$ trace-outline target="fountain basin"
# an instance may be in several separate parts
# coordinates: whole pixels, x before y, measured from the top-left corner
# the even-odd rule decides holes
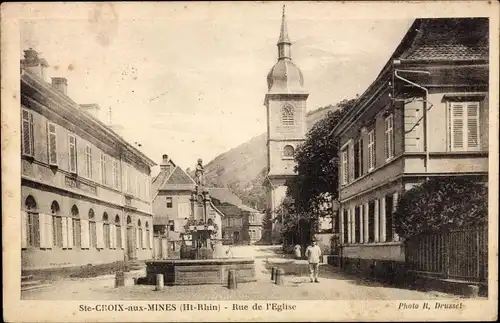
[[[255,263],[254,259],[244,258],[220,258],[218,259],[184,259],[154,260],[146,261],[146,278],[142,282],[146,284],[156,284],[156,274],[163,274],[165,285],[191,285],[214,284],[227,284],[229,270],[235,270],[237,282],[251,282],[256,281],[255,274]]]

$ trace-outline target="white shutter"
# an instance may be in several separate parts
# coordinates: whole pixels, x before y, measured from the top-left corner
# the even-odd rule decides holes
[[[88,249],[90,246],[89,224],[89,221],[87,220],[82,219],[80,220],[81,234],[81,248],[84,249]]]
[[[76,162],[77,164],[76,157],[76,153],[77,155],[76,148],[76,138],[74,135],[70,135],[68,136],[69,146],[69,171],[73,173],[76,173]]]
[[[139,249],[140,241],[139,232],[139,228],[136,228],[135,232],[136,234],[136,249]]]
[[[46,235],[47,241],[47,248],[51,248],[54,244],[54,238],[53,234],[54,230],[53,223],[53,219],[52,215],[46,215],[46,221],[45,219],[46,227],[46,231],[47,237]]]
[[[46,215],[40,213],[38,217],[39,224],[40,242],[40,248],[46,248],[51,246],[49,244],[48,246],[47,230],[46,219]]]
[[[50,165],[56,165],[58,164],[57,157],[57,144],[56,129],[56,125],[52,123],[47,123],[47,133],[48,155],[48,161]]]
[[[27,248],[28,244],[28,229],[27,231],[28,216],[27,212],[23,211],[21,211],[21,248]]]
[[[68,237],[67,224],[67,217],[62,216],[64,217],[61,218],[62,222],[62,247],[64,248],[68,248],[68,244],[67,241]]]
[[[73,249],[73,219],[71,218],[66,218],[67,226],[67,248],[71,249],[72,247]]]
[[[34,155],[33,130],[33,114],[29,111],[25,109],[22,109],[22,153],[25,155],[32,156]]]
[[[467,106],[467,146],[468,150],[479,150],[480,146],[479,145],[479,103],[468,103]]]
[[[97,244],[97,248],[101,249],[104,248],[104,244],[103,227],[103,222],[96,222],[96,228]]]
[[[110,224],[110,249],[115,249],[116,243],[116,228],[114,224]]]
[[[142,241],[142,247],[144,250],[147,246],[147,241],[148,237],[147,236],[148,230],[144,229],[143,228]]]
[[[451,146],[452,150],[462,150],[465,148],[464,145],[464,108],[463,104],[459,103],[452,103],[451,108]]]
[[[126,230],[125,226],[122,226],[121,229],[121,248],[124,249],[125,249],[126,237]]]
[[[421,143],[422,129],[422,118],[422,105],[410,104],[405,106],[404,123],[404,129],[405,135],[404,139],[405,149],[406,152],[415,152],[422,151]]]
[[[149,237],[150,241],[149,246],[151,250],[153,247],[154,240],[153,237],[153,228],[151,228],[149,232]]]

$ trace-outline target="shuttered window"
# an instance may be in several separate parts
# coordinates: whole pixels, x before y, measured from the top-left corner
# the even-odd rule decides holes
[[[394,157],[394,142],[393,121],[393,116],[391,113],[385,120],[385,138],[384,143],[385,159],[388,160]]]
[[[107,184],[107,156],[103,153],[101,153],[101,181],[103,184]]]
[[[114,188],[118,188],[119,186],[119,177],[118,166],[118,162],[117,160],[113,160],[112,167],[112,176],[113,182],[112,184]]]
[[[68,134],[69,150],[69,171],[76,174],[77,172],[77,157],[76,142],[76,138],[75,136],[70,134],[69,136]]]
[[[33,116],[32,112],[22,108],[22,154],[26,156],[34,157],[34,135]]]
[[[28,246],[35,247],[40,247],[40,230],[39,215],[38,213],[28,212],[28,221],[27,225],[28,229],[27,228],[28,234]]]
[[[479,119],[479,102],[453,102],[450,109],[451,123],[450,121],[451,130],[450,128],[451,146],[451,151],[475,151],[480,149],[479,126],[480,128]]]
[[[341,152],[342,172],[342,184],[345,185],[348,183],[349,173],[348,153],[348,149],[346,148]]]
[[[56,124],[50,123],[51,122],[47,123],[47,137],[48,159],[49,165],[56,166],[58,165],[57,154],[57,143]]]
[[[105,223],[103,224],[104,236],[104,240],[105,248],[110,249],[111,247],[111,234],[110,225],[109,223]]]
[[[53,225],[52,223],[53,229],[53,245],[59,247],[63,247],[63,232],[62,218],[60,215],[54,214],[52,216]]]
[[[92,178],[92,148],[89,146],[88,145],[85,149],[85,167],[86,177],[90,179]]]
[[[370,171],[374,169],[375,167],[375,132],[376,131],[372,130],[368,133],[368,171]]]

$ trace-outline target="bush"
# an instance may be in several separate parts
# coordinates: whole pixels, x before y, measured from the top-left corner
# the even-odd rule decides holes
[[[479,183],[466,178],[452,177],[445,177],[443,178],[432,178],[402,194],[398,202],[394,217],[395,228],[397,233],[404,238],[409,238],[420,233],[431,232],[440,230],[455,229],[487,223],[488,207],[487,200],[488,192],[487,188],[483,183]]]

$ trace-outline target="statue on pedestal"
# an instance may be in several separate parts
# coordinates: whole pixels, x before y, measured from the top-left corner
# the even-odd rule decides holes
[[[204,168],[202,164],[202,158],[198,159],[198,162],[196,166],[195,176],[196,180],[196,183],[198,187],[202,187],[205,185],[204,180]]]

